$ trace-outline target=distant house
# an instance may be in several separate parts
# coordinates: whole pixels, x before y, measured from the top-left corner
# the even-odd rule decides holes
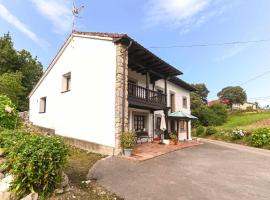
[[[254,103],[246,102],[243,104],[233,104],[232,107],[233,110],[245,110],[249,109],[256,110],[257,108],[256,104]]]
[[[255,103],[247,102],[243,103],[245,104],[232,104],[232,110],[242,110],[253,109],[253,110],[257,109],[257,107]],[[230,105],[230,101],[227,99],[218,99],[216,100],[210,101],[208,102],[208,106],[210,106],[220,103],[222,103],[229,106]]]
[[[78,32],[72,33],[29,96],[30,102],[30,120],[34,125],[52,130],[55,134],[60,135],[70,140],[74,145],[107,154],[117,154],[120,150],[119,135],[125,131],[132,131],[139,134],[145,134],[153,139],[158,136],[162,117],[165,118],[168,131],[178,133],[178,140],[192,140],[191,133],[191,121],[194,117],[190,115],[190,92],[195,90],[192,86],[177,77],[183,73],[170,65],[125,34]]]

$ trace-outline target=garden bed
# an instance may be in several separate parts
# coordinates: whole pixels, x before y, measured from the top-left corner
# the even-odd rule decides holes
[[[194,136],[203,138],[210,139],[218,140],[242,145],[255,147],[270,150],[270,128],[259,128],[250,130],[246,130],[237,128],[233,129],[215,129],[217,130],[212,133],[214,134],[208,134],[207,129],[204,131],[193,131]],[[203,127],[199,127],[200,130]]]

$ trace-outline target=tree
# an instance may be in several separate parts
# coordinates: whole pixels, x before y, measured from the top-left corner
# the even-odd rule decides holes
[[[191,110],[195,110],[203,106],[204,105],[205,105],[202,100],[200,95],[196,93],[192,92],[191,94],[190,92],[191,106]]]
[[[21,72],[18,72],[14,73],[5,73],[1,75],[0,76],[0,93],[1,95],[5,95],[11,99],[13,103],[17,106],[19,103],[19,97],[24,94],[25,90],[25,89],[22,85],[22,74]]]
[[[5,94],[8,93],[10,94],[7,94],[17,106],[18,110],[23,111],[28,109],[28,101],[27,97],[33,87],[37,82],[40,78],[42,76],[43,70],[42,64],[38,61],[36,57],[34,59],[29,52],[25,50],[17,51],[14,47],[11,37],[9,32],[2,37],[0,37],[0,76],[6,73],[10,75],[5,75],[2,85],[2,91],[5,90]],[[9,84],[7,79],[9,79],[12,77],[13,82],[14,80],[17,85],[20,81],[20,87],[17,89],[21,91],[15,95],[17,99],[14,99],[14,93],[18,92],[15,87],[7,88],[3,88],[4,86]],[[17,74],[20,71],[21,75]],[[13,76],[10,74],[14,72]],[[13,92],[10,90],[14,90]]]
[[[201,98],[203,102],[207,104],[207,97],[209,93],[209,91],[204,83],[200,83],[196,84],[191,84],[191,86],[192,86],[198,91],[194,92],[197,93]]]
[[[242,87],[238,86],[229,86],[224,88],[219,92],[218,92],[217,96],[222,99],[228,99],[230,103],[231,108],[233,106],[231,105],[235,103],[239,104],[243,104],[247,100],[247,96],[246,93]]]

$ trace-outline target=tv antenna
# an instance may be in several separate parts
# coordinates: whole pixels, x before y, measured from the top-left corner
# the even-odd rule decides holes
[[[72,15],[73,15],[72,30],[73,33],[75,31],[76,19],[79,18],[79,15],[82,10],[84,7],[83,5],[79,7],[77,7],[75,6],[75,2],[73,1]]]

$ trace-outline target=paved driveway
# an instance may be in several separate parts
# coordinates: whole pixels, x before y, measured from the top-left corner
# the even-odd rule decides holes
[[[205,144],[181,150],[171,153],[149,160],[140,163],[121,159],[113,157],[100,162],[94,167],[90,174],[95,178],[97,178],[98,182],[109,190],[128,200],[219,200],[270,200],[270,153],[239,146],[237,145],[228,145],[221,143],[210,143],[206,142]]]

